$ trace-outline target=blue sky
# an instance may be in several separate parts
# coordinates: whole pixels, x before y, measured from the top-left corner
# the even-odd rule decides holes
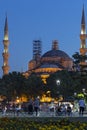
[[[59,44],[59,48],[64,51],[70,56],[72,56],[75,52],[79,51],[80,45],[80,40],[79,36],[81,27],[81,20],[83,3],[84,3],[86,24],[87,22],[87,1],[85,0],[0,0],[0,76],[2,76],[2,71],[3,59],[2,55],[3,49],[3,43],[4,29],[4,25],[6,13],[7,13],[8,20],[9,34],[9,41],[10,39],[9,50],[10,56],[9,58],[10,72],[15,71],[24,71],[28,70],[28,64],[29,60],[31,60],[33,56],[32,48],[32,44],[33,40],[38,40],[39,38],[42,42],[42,54],[51,49],[52,41],[54,40],[58,40]]]

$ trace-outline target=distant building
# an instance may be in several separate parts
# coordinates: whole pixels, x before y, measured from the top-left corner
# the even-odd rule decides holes
[[[33,59],[29,61],[28,68],[28,72],[27,70],[24,74],[25,76],[29,76],[32,72],[36,73],[36,74],[41,76],[44,81],[48,76],[49,78],[49,75],[57,71],[62,70],[72,70],[73,61],[69,56],[68,54],[61,50],[59,48],[57,40],[54,40],[52,43],[52,49],[48,51],[41,56],[41,53],[39,53],[39,49],[36,48],[38,48],[42,49],[41,48],[41,44],[40,45],[39,43],[39,48],[38,46],[38,41],[35,41],[35,44],[32,45],[35,47],[32,47],[36,49],[34,50],[33,51]],[[40,44],[41,42],[41,40],[40,42],[39,40]],[[35,45],[36,43],[37,45]]]

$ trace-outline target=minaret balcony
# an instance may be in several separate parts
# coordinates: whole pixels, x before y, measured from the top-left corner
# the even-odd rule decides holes
[[[8,46],[9,44],[9,40],[3,40],[3,42],[4,46]]]
[[[87,48],[80,48],[80,54],[84,56],[86,54],[87,50]]]
[[[87,66],[87,62],[83,61],[85,62],[80,62],[80,65],[85,66]]]
[[[9,53],[8,52],[6,53],[2,53],[2,55],[4,59],[8,59],[9,57]]]
[[[85,40],[87,38],[87,34],[80,34],[80,38],[81,40]]]

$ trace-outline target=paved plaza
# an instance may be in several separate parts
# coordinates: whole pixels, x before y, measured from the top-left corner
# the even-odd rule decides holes
[[[79,115],[79,113],[78,112],[74,112],[70,115],[68,116],[67,114],[65,115],[59,115],[61,116],[57,115],[56,115],[55,111],[53,112],[51,112],[39,111],[37,116],[36,115],[36,114],[34,111],[33,114],[28,114],[28,112],[22,112],[24,111],[18,113],[18,115],[15,111],[15,113],[13,112],[7,112],[3,114],[4,113],[0,112],[0,117],[81,117],[87,117],[87,112],[85,111],[83,115],[84,116]]]
[[[56,116],[55,113],[41,112],[40,111],[37,117],[34,112],[33,115],[28,115],[30,114],[23,112],[18,114],[20,115],[18,115],[15,113],[16,114],[12,113],[6,113],[4,116],[0,111],[0,118],[6,117],[11,118],[26,118],[24,117],[29,118],[32,120],[39,120],[37,121],[41,120],[40,121],[44,119],[45,118],[51,120],[49,119],[58,120],[65,118],[69,119],[71,122],[80,122],[78,121],[83,122],[87,122],[87,115],[85,111],[85,114],[83,116],[79,116],[78,112],[76,112],[69,116],[65,115],[67,116]]]

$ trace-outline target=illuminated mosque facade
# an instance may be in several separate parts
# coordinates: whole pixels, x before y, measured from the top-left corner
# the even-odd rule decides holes
[[[57,40],[52,41],[51,49],[47,51],[47,52],[42,55],[42,42],[39,40],[34,40],[33,43],[33,58],[29,61],[28,66],[28,70],[22,74],[25,75],[27,78],[31,73],[35,73],[40,76],[41,76],[42,79],[46,79],[51,74],[58,71],[65,70],[71,71],[72,70],[73,62],[72,58],[70,58],[70,56],[65,52],[59,49],[59,44]],[[4,31],[4,41],[3,39],[4,50],[2,54],[3,58],[3,67],[2,65],[3,75],[10,73],[9,72],[9,70],[10,68],[8,64],[9,55],[8,48],[9,44],[8,31],[8,27],[7,18],[6,16]],[[80,49],[80,54],[84,56],[87,52],[86,43],[87,34],[86,33],[85,20],[84,9],[84,5],[83,8],[82,12],[81,29],[80,38],[81,42]],[[80,64],[87,64],[87,62],[83,62]]]

